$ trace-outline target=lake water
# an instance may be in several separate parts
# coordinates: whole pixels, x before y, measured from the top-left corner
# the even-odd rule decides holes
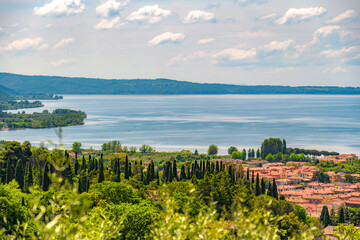
[[[308,95],[184,95],[178,96],[88,95],[63,95],[65,99],[57,101],[43,101],[45,107],[25,110],[27,112],[40,112],[46,109],[51,111],[57,108],[67,108],[84,111],[88,116],[83,126],[63,127],[63,143],[69,147],[75,141],[82,142],[84,147],[93,147],[100,150],[102,143],[112,140],[120,140],[123,145],[139,147],[143,144],[148,144],[160,151],[168,151],[188,149],[193,151],[197,149],[201,152],[206,152],[209,145],[214,144],[219,146],[220,153],[225,153],[229,146],[236,146],[240,148],[259,147],[263,139],[271,137],[285,138],[289,147],[297,147],[360,154],[360,96]],[[59,141],[54,129],[28,129],[22,130],[0,132],[0,139],[23,141],[28,140],[34,144],[50,140],[55,142]]]

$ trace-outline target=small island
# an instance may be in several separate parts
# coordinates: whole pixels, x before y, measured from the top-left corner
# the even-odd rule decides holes
[[[34,108],[41,107],[45,106],[39,101],[36,101],[30,102],[27,100],[23,101],[23,100],[19,101],[0,101],[0,109],[3,110],[15,110],[19,109]]]
[[[67,109],[56,109],[51,113],[46,110],[40,113],[27,114],[23,111],[22,113],[10,113],[4,112],[0,109],[0,130],[10,130],[30,128],[48,128],[69,126],[82,125],[84,124],[84,119],[86,118],[86,114],[84,112]]]

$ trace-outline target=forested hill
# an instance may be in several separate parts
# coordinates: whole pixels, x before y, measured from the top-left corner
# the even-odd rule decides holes
[[[73,94],[349,94],[360,94],[360,88],[348,87],[344,88],[340,87],[324,87],[306,86],[300,87],[278,86],[255,86],[239,85],[199,83],[194,83],[190,82],[165,79],[138,79],[110,80],[90,78],[75,78],[52,76],[30,76],[7,73],[0,73],[0,84],[21,93],[50,93]]]
[[[16,97],[13,96],[17,95],[17,93],[11,89],[8,88],[4,86],[0,85],[0,101],[3,100],[12,100]]]

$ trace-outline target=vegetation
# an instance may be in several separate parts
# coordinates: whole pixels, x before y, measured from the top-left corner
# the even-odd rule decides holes
[[[306,215],[305,209],[278,198],[275,182],[271,183],[245,174],[241,166],[205,159],[178,163],[176,159],[163,162],[161,170],[152,160],[146,168],[138,159],[130,159],[128,154],[107,160],[101,155],[97,158],[89,156],[80,159],[71,157],[66,151],[59,149],[49,150],[43,147],[31,147],[30,143],[6,142],[1,152],[0,169],[1,182],[0,187],[0,229],[1,239],[310,239],[321,236],[317,220]],[[18,169],[20,165],[24,166],[23,179]],[[133,153],[132,158],[142,153]],[[181,169],[179,174],[176,169]]]
[[[322,87],[316,86],[306,87],[272,86],[248,86],[221,84],[204,84],[164,79],[157,79],[153,80],[145,79],[121,80],[108,80],[102,79],[80,78],[57,77],[49,76],[28,76],[16,74],[4,73],[0,73],[0,84],[20,92],[27,93],[51,93],[78,94],[167,94],[257,94],[360,94],[360,88],[350,87],[343,88],[341,87]],[[80,89],[78,86],[82,86]]]
[[[86,118],[86,114],[84,112],[71,110],[67,109],[57,109],[50,113],[46,110],[41,113],[25,114],[24,112],[15,114],[0,111],[0,128],[18,129],[25,128],[46,128],[66,126],[80,125],[84,124],[84,119]]]
[[[0,101],[0,110],[14,110],[21,109],[32,108],[43,107],[44,105],[39,101],[30,102],[27,100],[23,101]]]

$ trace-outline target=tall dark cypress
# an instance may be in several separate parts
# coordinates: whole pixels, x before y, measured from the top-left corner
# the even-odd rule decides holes
[[[223,163],[224,162],[220,161],[220,171],[224,170],[223,169]]]
[[[160,178],[159,173],[157,170],[156,173],[157,184],[160,185]]]
[[[129,173],[128,158],[126,154],[125,165],[125,179],[127,179],[128,181],[129,177]]]
[[[267,195],[270,196],[272,196],[273,190],[272,189],[272,185],[270,181],[269,184]]]
[[[190,166],[187,166],[187,179],[190,180],[191,178]]]
[[[155,165],[153,159],[151,162],[151,166],[150,171],[151,169],[150,174],[151,172],[151,178],[150,176],[152,182],[155,178]]]
[[[86,172],[87,166],[84,154],[82,160],[82,162],[81,171],[82,169],[85,173]]]
[[[79,172],[79,170],[80,166],[77,158],[75,158],[74,171],[74,172],[76,176]]]
[[[91,158],[91,155],[89,155],[88,163],[89,165],[88,172],[91,172],[92,171],[94,167],[93,166],[93,162]]]
[[[277,186],[275,180],[275,178],[273,178],[272,193],[272,197],[276,198],[277,200],[278,198],[278,193]]]
[[[50,176],[49,177],[50,173],[50,170],[49,163],[46,163],[44,167],[42,181],[42,189],[43,191],[47,191],[48,190],[51,183]]]
[[[254,171],[252,171],[252,177],[251,182],[252,188],[255,182],[254,175]]]
[[[185,165],[182,165],[181,168],[180,176],[180,180],[186,180]]]
[[[342,207],[341,206],[339,214],[339,218],[338,223],[345,223],[345,217],[344,208]]]
[[[132,166],[131,168],[132,165],[130,160],[129,162],[129,167],[128,171],[129,177],[133,176],[132,171]]]
[[[23,191],[24,189],[24,173],[22,164],[22,160],[18,160],[16,165],[15,172],[15,179],[18,183],[21,190]]]
[[[29,190],[29,186],[30,188],[33,184],[33,173],[31,163],[30,161],[27,165],[28,165],[26,169],[26,173],[25,186],[25,190],[28,194]]]
[[[259,175],[257,172],[256,180],[255,191],[255,195],[258,196],[260,195],[260,184]]]
[[[117,159],[117,167],[116,172],[117,170],[116,175],[116,180],[114,181],[119,182],[121,181],[121,175],[120,162],[119,161],[121,160]]]
[[[327,227],[331,222],[328,210],[328,208],[325,204],[325,207],[324,205],[321,213],[320,220],[319,218],[320,222],[325,226],[323,227]]]
[[[265,181],[263,177],[261,180],[261,194],[265,194],[266,190]]]
[[[216,169],[215,167],[216,172],[219,172],[220,170],[219,165],[219,161],[216,161]]]
[[[248,167],[247,169],[247,179],[249,182],[250,178],[250,171]]]
[[[8,183],[13,180],[12,175],[12,168],[10,159],[9,158],[7,162],[6,173],[6,183]]]
[[[103,156],[102,154],[100,159],[99,166],[99,172],[98,179],[98,183],[100,183],[104,181],[104,169],[103,160]]]
[[[173,162],[173,167],[172,171],[173,175],[173,179],[177,180],[178,179],[177,172],[177,166],[175,158]]]

